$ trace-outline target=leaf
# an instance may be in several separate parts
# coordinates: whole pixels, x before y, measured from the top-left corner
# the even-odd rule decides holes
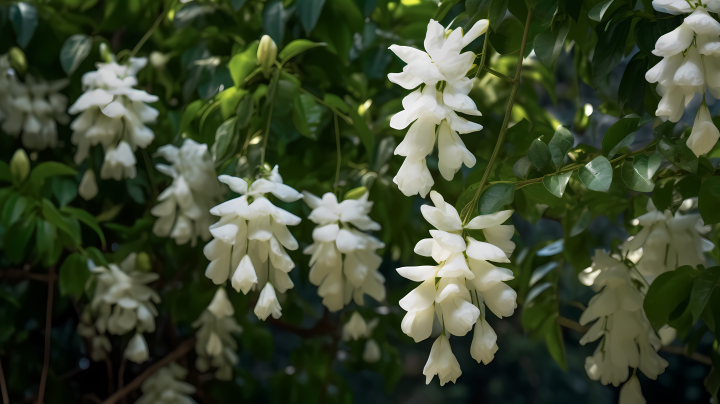
[[[236,126],[238,130],[246,128],[250,124],[251,120],[254,110],[254,102],[253,97],[248,95],[243,97],[238,104],[236,111]]]
[[[181,137],[183,135],[190,125],[196,116],[198,112],[206,102],[203,100],[196,100],[191,103],[187,105],[181,119],[180,125],[178,133]]]
[[[664,273],[657,277],[650,286],[645,298],[643,305],[644,310],[648,319],[653,327],[657,330],[668,322],[670,314],[675,310],[678,305],[688,298],[693,286],[693,279],[691,275],[694,269],[688,266],[684,266],[673,271]]]
[[[569,20],[566,20],[562,23],[557,25],[553,31],[553,27],[549,27],[542,32],[535,36],[533,43],[533,47],[536,53],[537,58],[546,66],[549,68],[553,67],[559,56],[564,44],[569,31],[570,25]]]
[[[344,197],[343,200],[359,199],[361,197],[368,191],[366,187],[362,186],[353,189],[347,192]]]
[[[540,295],[543,292],[552,286],[552,282],[545,282],[537,285],[530,290],[527,295],[524,304],[527,305]]]
[[[353,125],[359,136],[366,150],[368,158],[368,161],[372,166],[374,154],[374,136],[368,126],[366,121],[363,117],[359,115],[357,107],[351,106],[349,113],[351,118],[353,122]]]
[[[640,122],[640,118],[623,118],[618,121],[609,128],[604,134],[602,142],[602,150],[604,155],[609,158],[613,157],[619,150],[632,144],[635,138],[636,133],[638,129],[638,123]]]
[[[239,11],[247,1],[248,0],[232,0],[231,2],[232,8],[233,6],[234,11]]]
[[[43,199],[42,204],[42,216],[49,222],[64,232],[73,239],[74,245],[79,245],[81,241],[72,230],[66,221],[65,221],[60,213],[50,201],[46,199]]]
[[[626,159],[623,163],[621,171],[622,178],[629,189],[639,192],[651,192],[654,188],[654,184],[651,180],[643,178],[634,167],[634,163],[632,160]],[[641,167],[640,171],[645,171],[648,169],[643,169]]]
[[[73,207],[65,206],[60,209],[60,213],[61,212],[71,215],[75,217],[96,232],[99,237],[101,241],[102,247],[104,249],[106,244],[106,240],[97,220],[90,214],[87,211]]]
[[[643,54],[637,53],[628,64],[623,74],[618,91],[618,107],[622,113],[630,113],[632,112],[641,116],[645,114],[645,101],[646,85],[645,74],[648,70],[646,57]]]
[[[32,191],[39,191],[44,183],[45,179],[52,176],[77,175],[77,171],[61,163],[54,162],[50,161],[51,162],[43,162],[30,172],[29,180],[25,186]]]
[[[598,36],[598,41],[596,45],[591,64],[592,78],[593,83],[596,88],[606,81],[610,73],[620,61],[623,57],[625,52],[625,46],[631,26],[632,19],[621,21],[611,27],[606,31],[601,28],[600,23],[596,29]]]
[[[338,96],[327,92],[324,96],[323,100],[328,106],[344,113],[349,113],[350,107]]]
[[[299,16],[304,29],[308,34],[312,31],[316,24],[324,6],[325,0],[298,0],[297,4]]]
[[[234,150],[230,146],[235,138],[235,123],[237,119],[236,117],[232,117],[224,122],[217,128],[215,136],[215,142],[212,148],[213,160],[218,161],[223,160],[228,152],[232,152]]]
[[[93,262],[96,266],[104,266],[108,265],[108,261],[105,258],[101,251],[96,248],[97,247],[90,247],[86,248],[86,252],[87,252],[89,257]]]
[[[551,355],[557,364],[566,372],[568,368],[566,357],[566,353],[562,334],[559,323],[557,321],[557,315],[551,315],[546,321],[544,326],[545,330],[545,341]]]
[[[18,263],[22,261],[25,255],[27,248],[27,244],[34,232],[35,228],[34,221],[25,219],[17,221],[7,229],[7,234],[12,234],[12,237],[5,237],[3,248],[3,251],[11,263]]]
[[[11,171],[8,164],[2,161],[0,161],[0,181],[12,182],[13,178]]]
[[[550,176],[545,176],[542,181],[546,189],[556,197],[561,198],[564,193],[566,187],[570,177],[572,174],[572,170],[567,172]]]
[[[720,177],[711,177],[706,179],[705,179],[701,186],[699,193],[698,205],[699,211],[703,220],[706,225],[718,223],[720,222],[720,209],[717,208],[720,206]]]
[[[524,156],[516,162],[513,166],[513,172],[517,177],[522,178],[526,178],[528,174],[529,169],[531,168],[532,164],[527,156]]]
[[[607,158],[603,156],[598,156],[589,163],[579,169],[578,174],[580,181],[590,190],[602,192],[608,192],[613,178],[613,169]]]
[[[551,261],[535,269],[532,274],[529,283],[531,287],[541,279],[547,274],[554,269],[558,267],[558,261]]]
[[[713,292],[720,283],[720,266],[715,266],[702,271],[699,277],[695,281],[690,296],[689,308],[693,316],[693,322],[695,322],[699,319],[709,300]]]
[[[574,138],[571,132],[565,126],[558,126],[553,136],[548,144],[548,146],[554,165],[559,168],[563,163],[565,157],[574,144]]]
[[[291,42],[281,50],[278,56],[278,59],[281,60],[281,65],[283,65],[289,60],[295,56],[308,50],[313,48],[327,46],[327,43],[317,42],[313,42],[309,40],[303,39],[298,39]],[[308,0],[311,1],[318,1],[316,0]]]
[[[86,282],[90,275],[86,257],[77,253],[73,253],[66,258],[60,268],[58,279],[58,287],[62,296],[71,295],[79,299],[82,296]]]
[[[507,13],[508,4],[509,0],[492,0],[490,5],[488,19],[490,22],[490,26],[493,31],[496,31],[498,27],[505,17]]]
[[[651,180],[655,173],[658,169],[660,165],[661,159],[660,155],[658,153],[654,153],[649,156],[642,154],[634,157],[633,162],[633,167],[638,174],[645,180]]]
[[[589,18],[594,21],[601,22],[605,13],[612,4],[614,0],[605,0],[595,5],[589,12]]]
[[[528,150],[528,157],[530,161],[539,171],[544,172],[548,170],[550,164],[551,158],[551,154],[549,149],[547,145],[539,139],[535,139],[531,144]]]
[[[25,48],[32,38],[37,27],[38,23],[38,12],[35,6],[25,2],[20,2],[10,6],[10,20],[16,34],[18,46],[23,49]]]
[[[284,7],[283,2],[279,0],[265,2],[262,13],[262,19],[263,31],[273,39],[276,44],[282,44],[285,32],[285,27],[288,20],[296,7],[293,6],[287,9]]]
[[[524,29],[523,24],[516,18],[505,18],[498,27],[493,34],[490,35],[489,39],[494,49],[501,54],[510,54],[518,51],[521,46]]]
[[[75,181],[67,178],[59,178],[52,181],[52,190],[53,194],[58,202],[59,206],[65,206],[73,200],[77,195],[78,186]]]
[[[433,17],[434,20],[439,21],[443,20],[444,18],[453,6],[460,2],[460,0],[441,0],[441,1]]]
[[[512,204],[514,199],[515,185],[510,183],[498,183],[490,186],[483,191],[479,198],[478,204],[480,214],[483,215],[491,214],[496,212],[503,206]]]
[[[321,106],[317,103],[312,95],[305,93],[299,93],[295,95],[293,106],[293,111],[292,118],[296,128],[300,134],[314,140],[318,139],[320,124],[322,116],[322,111]]]
[[[92,48],[92,39],[86,35],[80,34],[76,34],[69,37],[64,43],[60,51],[60,62],[63,69],[69,77],[79,66],[84,59],[89,55]]]
[[[233,81],[236,87],[240,87],[243,85],[246,78],[257,66],[257,52],[259,44],[259,41],[254,41],[242,52],[233,56],[228,64],[228,68]]]

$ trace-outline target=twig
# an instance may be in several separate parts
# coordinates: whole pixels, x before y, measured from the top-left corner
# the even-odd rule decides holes
[[[300,91],[307,94],[311,96],[315,99],[315,101],[328,108],[332,110],[331,111],[339,116],[344,119],[347,123],[351,125],[353,124],[353,119],[348,116],[342,113],[336,109],[332,106],[328,104],[323,100],[317,97],[313,94],[301,87],[300,86]]]
[[[48,282],[49,280],[53,280],[57,277],[54,275],[46,274],[42,274],[32,273],[28,271],[15,269],[6,269],[4,270],[0,270],[0,280],[4,280],[17,281],[28,279],[44,282]]]
[[[6,383],[1,362],[0,363],[0,389],[2,392],[3,403],[6,404],[10,404],[9,397],[9,396]]]
[[[150,37],[158,27],[167,14],[170,10],[174,4],[174,2],[169,5],[169,6],[156,20],[151,27],[145,34],[133,49],[128,57],[134,57],[136,54],[144,44]]]
[[[558,315],[557,320],[558,324],[562,326],[573,330],[583,334],[586,333],[589,328],[580,324],[579,323],[564,317]]]
[[[51,343],[51,326],[54,288],[55,272],[54,264],[49,267],[49,275],[47,299],[46,317],[45,336],[44,358],[39,390],[38,395],[38,404],[44,404],[44,396],[49,366]]]
[[[105,352],[105,360],[107,371],[108,386],[107,387],[108,391],[107,393],[108,395],[112,394],[114,390],[113,371],[113,365],[109,355],[108,352]]]
[[[338,194],[339,187],[340,171],[340,167],[342,162],[340,140],[340,135],[339,130],[338,117],[337,113],[333,113],[336,139],[337,159],[335,178],[334,187],[334,193]],[[338,199],[340,199],[340,195],[337,195]]]
[[[119,369],[118,374],[118,390],[122,390],[124,383],[124,375],[127,359],[124,355],[123,355]],[[123,397],[123,402],[126,402],[126,397]]]
[[[271,120],[273,111],[273,107],[274,103],[271,102],[269,106],[268,119],[266,127],[266,130],[264,134],[260,165],[261,167],[264,165],[267,146],[269,135],[271,124]]]
[[[509,83],[514,84],[514,80],[508,77],[503,74],[492,69],[486,66],[482,66],[482,69],[493,75],[506,81]]]
[[[126,386],[119,390],[103,402],[103,404],[112,404],[117,402],[122,398],[139,387],[143,381],[153,374],[158,370],[173,361],[184,355],[194,347],[197,338],[192,337],[181,344],[172,352],[151,366],[138,376]]]
[[[335,324],[330,319],[329,311],[325,310],[323,317],[311,328],[303,328],[269,317],[267,318],[266,322],[280,329],[297,335],[303,338],[313,337],[317,336],[328,335],[335,331]],[[252,305],[248,306],[252,308]]]

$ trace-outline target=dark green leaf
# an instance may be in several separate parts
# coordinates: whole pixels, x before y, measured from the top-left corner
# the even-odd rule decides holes
[[[195,118],[198,112],[206,102],[203,100],[196,100],[191,103],[187,105],[181,119],[179,130],[178,134],[182,136]]]
[[[660,155],[658,153],[654,153],[649,156],[642,154],[635,156],[633,160],[633,168],[643,179],[647,180],[651,180],[660,165],[661,159]]]
[[[638,52],[628,64],[623,74],[618,91],[618,108],[624,113],[634,113],[642,116],[645,112],[645,89],[646,85],[645,74],[648,70],[646,56]]]
[[[351,106],[349,110],[350,117],[353,121],[353,125],[358,135],[366,150],[369,162],[372,166],[373,159],[374,143],[374,136],[368,126],[366,121],[364,117],[360,116],[356,107]]]
[[[645,298],[643,306],[648,319],[653,327],[657,330],[667,323],[670,315],[684,300],[688,299],[693,285],[693,277],[694,269],[687,266],[678,268],[674,271],[664,273],[657,277],[650,286]]]
[[[92,48],[92,39],[86,35],[80,34],[75,34],[68,38],[63,45],[60,51],[60,59],[61,65],[66,74],[69,76],[77,69],[82,61],[89,55]]]
[[[104,266],[108,265],[108,261],[105,258],[101,251],[94,247],[88,247],[86,250],[90,259],[93,261],[96,266]]]
[[[77,298],[81,297],[84,291],[85,284],[90,275],[87,263],[87,258],[80,254],[74,253],[66,257],[61,267],[58,278],[58,285],[61,295],[71,295]]]
[[[579,169],[578,174],[580,181],[589,189],[601,192],[608,192],[613,178],[613,168],[605,156],[598,156],[589,163]]]
[[[460,0],[442,0],[438,6],[438,8],[433,17],[436,21],[440,21],[444,19],[444,18],[453,6],[460,2]]]
[[[655,185],[652,196],[652,200],[654,205],[661,212],[667,209],[670,209],[671,205],[675,180],[674,178],[669,178],[667,179],[663,179],[656,182]]]
[[[22,261],[25,255],[27,248],[27,244],[34,232],[36,226],[33,221],[27,220],[21,220],[16,222],[8,228],[7,233],[12,235],[12,237],[5,237],[4,241],[3,250],[10,262],[14,263],[18,263]]]
[[[565,20],[564,22],[555,26],[549,27],[535,36],[533,44],[534,49],[538,58],[543,64],[549,68],[553,67],[559,56],[570,28],[570,20]]]
[[[574,138],[570,130],[563,126],[558,126],[548,145],[548,146],[552,159],[554,165],[559,168],[563,163],[565,157],[574,144]]]
[[[295,56],[310,49],[318,47],[327,46],[327,44],[320,42],[321,43],[314,42],[304,39],[298,39],[291,42],[281,50],[278,56],[278,59],[281,60],[281,65],[283,65],[289,60]],[[309,1],[318,1],[316,0],[306,0]]]
[[[609,158],[613,157],[619,150],[632,144],[635,138],[640,118],[623,118],[611,126],[606,132],[603,137],[602,144],[602,150],[604,155]]]
[[[605,13],[612,4],[614,0],[604,0],[595,5],[589,12],[589,17],[590,19],[598,22],[602,21],[603,17]]]
[[[276,44],[282,44],[284,36],[286,24],[294,10],[295,6],[293,6],[287,9],[284,6],[282,1],[278,0],[273,0],[264,4],[262,15],[263,31],[273,39]]]
[[[597,87],[603,83],[608,79],[610,73],[623,57],[625,52],[625,46],[631,25],[631,20],[624,20],[612,26],[606,31],[602,29],[603,24],[599,24],[596,30],[599,38],[595,48],[591,64],[592,78],[593,84]]]
[[[480,196],[479,201],[479,211],[481,215],[491,214],[496,212],[503,206],[512,204],[514,199],[515,185],[506,183],[497,183],[499,184],[494,184],[485,189]]]
[[[349,106],[338,96],[327,92],[324,96],[323,101],[329,106],[341,112],[345,113],[349,113]]]
[[[496,32],[490,35],[489,39],[494,49],[501,54],[510,54],[518,51],[521,45],[524,29],[523,24],[516,18],[509,17],[503,20],[499,27],[496,30]]]
[[[12,182],[13,178],[11,171],[7,163],[0,161],[0,181]]]
[[[64,206],[71,202],[77,195],[77,190],[78,185],[73,180],[66,178],[59,178],[52,181],[52,188],[53,194],[58,202],[59,206]]]
[[[38,191],[42,186],[46,178],[53,176],[76,175],[77,173],[75,170],[63,164],[51,161],[49,162],[43,162],[30,172],[29,180],[26,184],[27,188],[33,191]]]
[[[686,347],[685,354],[691,358],[700,342],[702,338],[709,329],[707,325],[704,324],[696,330],[688,340]]]
[[[542,172],[548,172],[551,160],[551,155],[550,151],[548,147],[545,143],[538,139],[535,139],[531,144],[528,150],[528,158],[535,168]]]
[[[248,1],[246,0],[230,0],[232,1],[231,3],[234,10],[237,11],[241,9],[243,5]]]
[[[10,20],[15,31],[18,45],[24,49],[32,38],[38,24],[38,11],[34,5],[24,2],[20,2],[10,6]]]
[[[545,341],[551,355],[557,364],[565,371],[568,369],[566,357],[566,353],[562,334],[559,323],[557,321],[557,315],[553,316],[550,316],[543,327],[545,332]]]
[[[552,286],[552,282],[546,282],[539,284],[532,288],[528,293],[526,297],[525,302],[526,305],[530,303],[535,299],[543,292]]]
[[[535,269],[532,274],[530,280],[529,285],[531,287],[551,271],[559,266],[556,261],[551,261]]]
[[[652,180],[648,180],[642,177],[634,167],[634,164],[632,160],[626,159],[623,163],[621,172],[623,180],[629,189],[639,192],[650,192],[654,189],[654,184]]]
[[[505,17],[507,12],[508,4],[509,0],[492,0],[489,9],[489,16],[490,26],[494,32],[498,27]]]
[[[513,166],[513,173],[518,177],[522,178],[526,178],[529,170],[531,168],[532,164],[527,156],[524,156],[516,162]]]
[[[543,179],[543,183],[547,190],[556,197],[561,198],[565,191],[565,189],[572,173],[572,170],[567,172],[550,176],[545,176]]]
[[[720,201],[720,177],[711,177],[704,180],[699,192],[698,207],[703,220],[706,225],[718,223],[720,222]]]
[[[693,322],[695,322],[699,319],[713,292],[720,283],[720,266],[716,266],[710,268],[704,269],[694,283],[690,297],[689,307],[693,316]]]
[[[42,210],[42,214],[45,219],[59,229],[65,232],[73,241],[75,245],[79,245],[81,241],[79,238],[77,238],[75,233],[64,219],[60,213],[50,201],[46,199],[43,199]]]
[[[293,105],[293,121],[297,130],[304,136],[308,137],[314,140],[318,139],[319,126],[322,118],[322,111],[321,106],[317,103],[312,95],[305,93],[298,93],[295,97]]]
[[[325,0],[298,0],[297,4],[299,16],[304,29],[308,33],[312,31],[316,24],[323,8]]]
[[[229,62],[228,67],[231,76],[236,87],[241,87],[247,77],[257,66],[257,53],[259,42],[255,41],[249,45],[247,49],[240,53],[233,56]],[[194,103],[187,106],[188,111]]]
[[[66,206],[60,209],[61,212],[71,215],[75,217],[96,232],[99,237],[101,241],[102,247],[104,250],[106,241],[103,233],[96,219],[90,214],[87,211],[72,207]]]
[[[217,128],[215,136],[215,142],[212,148],[212,154],[215,161],[223,160],[227,153],[234,150],[230,147],[235,137],[235,127],[236,117],[232,117],[224,122]]]

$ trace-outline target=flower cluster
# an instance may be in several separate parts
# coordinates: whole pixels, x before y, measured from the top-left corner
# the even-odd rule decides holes
[[[354,312],[348,322],[343,326],[342,333],[342,339],[345,341],[355,341],[361,338],[367,338],[363,351],[362,357],[365,362],[372,363],[379,361],[382,355],[379,345],[372,337],[371,339],[372,333],[379,323],[379,318],[373,318],[370,322],[366,322],[360,313]]]
[[[199,328],[197,334],[196,351],[198,356],[196,362],[196,368],[202,372],[207,371],[211,366],[217,369],[215,373],[216,378],[220,380],[230,380],[232,376],[232,370],[238,362],[237,349],[237,344],[232,335],[242,333],[242,328],[234,318],[234,309],[226,294],[225,289],[221,287],[217,291],[208,307],[192,325],[195,328]]]
[[[685,106],[694,98],[696,93],[704,98],[695,120],[692,131],[687,140],[687,145],[697,156],[709,152],[720,137],[720,133],[713,123],[704,96],[708,88],[715,98],[720,98],[720,24],[707,11],[720,12],[720,1],[715,0],[702,4],[697,0],[654,0],[653,5],[656,10],[673,14],[689,14],[678,28],[660,37],[654,46],[653,54],[664,58],[660,62],[646,73],[646,80],[651,83],[658,83],[657,90],[662,97],[655,114],[664,120],[676,122],[683,116]]]
[[[411,125],[405,138],[395,149],[395,154],[407,157],[393,180],[406,196],[418,194],[424,197],[429,191],[434,183],[424,158],[432,152],[437,136],[438,150],[438,167],[443,178],[450,181],[463,164],[472,168],[477,160],[467,149],[458,134],[464,134],[481,130],[483,126],[460,117],[457,113],[481,116],[475,104],[468,95],[473,86],[473,80],[466,77],[475,59],[475,54],[471,52],[460,53],[462,49],[485,32],[489,24],[488,20],[480,20],[464,35],[461,29],[447,30],[435,20],[431,20],[428,25],[424,46],[425,52],[411,47],[394,45],[389,48],[406,64],[402,73],[389,73],[388,79],[408,90],[416,89],[402,100],[404,110],[393,116],[390,123],[391,128],[401,130]],[[439,124],[439,129],[436,137],[436,128]]]
[[[637,264],[639,272],[651,281],[660,274],[674,270],[679,266],[688,265],[695,267],[706,263],[704,252],[712,250],[714,246],[712,242],[700,236],[704,224],[699,214],[681,214],[679,209],[674,216],[670,210],[659,212],[650,199],[647,204],[648,213],[637,218],[633,223],[643,226],[642,230],[637,234],[629,238],[623,245],[623,254],[635,254],[641,256]]]
[[[590,301],[588,306],[580,318],[580,324],[585,325],[595,321],[580,341],[582,345],[602,339],[593,356],[586,358],[585,367],[588,376],[593,380],[597,380],[606,385],[610,383],[617,386],[628,379],[630,367],[641,370],[648,378],[655,379],[668,366],[668,362],[657,354],[657,350],[663,345],[662,340],[658,337],[644,313],[643,306],[644,295],[635,284],[645,285],[643,277],[615,257],[610,256],[601,250],[597,250],[591,267],[584,271],[581,281],[591,278],[593,287],[599,291]],[[626,395],[635,395],[639,393],[639,384],[635,386],[636,380],[631,380],[632,385],[623,387]]]
[[[217,180],[213,161],[205,144],[200,144],[190,139],[186,139],[180,148],[170,145],[163,146],[158,149],[157,153],[173,165],[156,164],[156,168],[161,172],[173,178],[173,183],[158,196],[159,204],[152,208],[151,213],[158,218],[153,227],[153,233],[160,237],[170,236],[180,245],[190,242],[193,247],[196,243],[198,235],[204,241],[208,241],[211,236],[209,227],[212,222],[212,216],[209,212],[210,208],[218,203],[223,191]]]
[[[364,304],[363,294],[368,294],[378,301],[385,299],[384,277],[378,270],[383,259],[374,252],[386,245],[374,237],[352,228],[350,224],[360,230],[380,230],[380,225],[368,217],[373,203],[368,201],[368,191],[357,199],[347,199],[339,203],[334,193],[325,193],[321,199],[304,190],[305,201],[313,210],[307,218],[318,225],[313,231],[313,243],[302,252],[311,254],[309,279],[312,284],[319,286],[318,293],[323,299],[323,304],[332,312],[340,310],[353,299],[359,306]]]
[[[443,329],[442,335],[434,342],[424,373],[428,384],[437,373],[443,386],[448,381],[455,382],[461,371],[449,345],[449,335],[464,336],[476,325],[470,354],[478,362],[489,363],[497,350],[496,335],[485,319],[485,305],[500,318],[512,315],[516,307],[516,292],[503,282],[515,278],[509,269],[497,267],[489,261],[506,264],[516,245],[510,239],[514,233],[514,226],[501,224],[509,219],[514,211],[508,210],[486,215],[477,216],[464,226],[455,208],[444,201],[441,195],[434,191],[430,195],[435,207],[425,205],[420,208],[424,218],[438,230],[430,230],[432,238],[420,240],[414,250],[421,256],[432,257],[438,265],[397,268],[398,273],[405,278],[423,283],[398,302],[407,313],[402,322],[402,331],[418,342],[430,337],[435,315]],[[463,238],[463,231],[481,230],[475,234],[486,241],[480,241],[470,236]]]
[[[271,313],[275,319],[281,316],[280,306],[274,288],[283,293],[294,286],[288,274],[296,266],[284,248],[295,251],[299,244],[286,227],[300,224],[300,218],[272,204],[265,194],[270,193],[284,202],[292,202],[304,198],[302,194],[284,184],[276,166],[266,177],[249,182],[240,178],[222,175],[218,179],[229,186],[232,191],[239,193],[240,197],[225,202],[212,208],[210,214],[221,217],[218,222],[210,226],[210,231],[214,239],[204,247],[204,254],[211,261],[206,270],[205,275],[218,285],[230,279],[232,287],[237,291],[245,294],[259,286],[262,290],[254,312],[264,321]]]
[[[147,58],[130,58],[128,65],[120,65],[114,61],[97,64],[98,70],[86,73],[82,78],[82,84],[85,91],[67,111],[71,114],[81,114],[70,124],[73,131],[71,140],[78,148],[74,158],[77,165],[87,158],[91,146],[101,144],[105,153],[105,159],[100,174],[102,179],[112,178],[118,180],[125,178],[134,178],[136,174],[136,160],[134,152],[138,147],[145,148],[154,140],[154,132],[144,124],[155,122],[159,112],[145,103],[158,101],[158,97],[133,87],[138,84],[136,75],[147,63]]]
[[[136,333],[129,342],[124,355],[130,360],[137,363],[143,363],[149,356],[148,347],[142,333],[155,331],[155,316],[159,315],[153,303],[160,303],[160,297],[148,284],[158,279],[159,275],[155,273],[135,270],[137,257],[136,253],[132,253],[118,265],[110,264],[106,267],[94,267],[90,271],[98,276],[94,296],[90,304],[91,310],[96,316],[95,325],[100,335],[104,334],[106,330],[111,334],[122,335],[135,329]]]
[[[82,314],[77,329],[78,335],[79,335],[90,340],[90,358],[94,361],[99,362],[105,360],[107,354],[112,351],[112,346],[109,339],[106,335],[99,335],[92,323],[92,317],[90,311],[86,308]]]
[[[22,144],[29,149],[42,150],[56,147],[58,135],[57,130],[57,123],[64,125],[68,124],[70,118],[65,112],[68,101],[67,97],[58,92],[69,84],[69,79],[62,79],[50,82],[38,79],[29,74],[25,78],[25,83],[20,82],[15,71],[11,68],[8,55],[0,55],[0,119],[2,129],[6,134],[16,137],[22,133]]]
[[[141,388],[143,394],[134,404],[197,404],[189,395],[195,393],[196,390],[194,386],[181,380],[186,378],[188,371],[184,368],[172,361],[168,366],[162,368],[148,378],[142,383]]]

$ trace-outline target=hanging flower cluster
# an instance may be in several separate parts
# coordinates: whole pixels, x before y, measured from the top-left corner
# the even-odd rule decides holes
[[[199,328],[197,334],[196,351],[198,356],[195,364],[197,369],[202,372],[206,372],[211,366],[217,369],[215,373],[216,378],[220,380],[232,380],[232,369],[238,364],[237,344],[232,335],[242,333],[242,328],[234,317],[234,309],[226,294],[225,289],[221,287],[217,291],[208,307],[192,325],[195,328]]]
[[[648,213],[637,218],[633,223],[643,226],[642,230],[637,234],[629,238],[623,245],[623,254],[637,254],[641,257],[636,265],[641,274],[651,281],[660,274],[674,270],[679,266],[688,265],[695,267],[700,264],[705,265],[706,261],[704,253],[713,249],[714,244],[701,236],[699,231],[703,230],[703,222],[699,214],[681,214],[679,209],[673,217],[670,210],[659,212],[650,199],[647,204]]]
[[[204,241],[208,241],[211,237],[209,227],[212,222],[212,216],[209,212],[210,208],[218,203],[223,192],[222,188],[217,180],[213,161],[205,144],[199,144],[191,139],[186,139],[180,148],[170,145],[166,145],[159,148],[156,155],[161,156],[173,165],[156,164],[156,168],[161,172],[173,178],[173,183],[159,195],[158,199],[161,203],[152,208],[151,214],[159,218],[153,226],[153,233],[160,237],[170,236],[180,245],[191,242],[192,247],[196,245],[198,235]]]
[[[158,313],[154,305],[160,302],[160,297],[148,284],[158,279],[159,274],[151,272],[143,272],[135,270],[137,257],[136,253],[132,253],[118,265],[110,264],[106,267],[94,267],[90,271],[98,276],[94,296],[90,305],[92,313],[96,315],[95,325],[100,335],[104,334],[106,330],[111,334],[118,335],[123,335],[135,329],[135,334],[129,342],[124,354],[131,361],[141,363],[148,359],[149,353],[147,344],[142,334],[146,332],[153,332],[155,328],[155,317]]]
[[[600,291],[591,299],[587,308],[580,318],[580,324],[585,325],[595,322],[580,340],[582,345],[602,339],[593,356],[586,358],[585,368],[589,377],[606,385],[612,383],[615,387],[628,379],[630,367],[640,370],[649,378],[654,380],[668,366],[668,362],[657,354],[658,349],[663,345],[661,340],[656,334],[645,314],[643,307],[644,295],[635,284],[647,285],[643,277],[616,258],[608,255],[601,250],[596,250],[592,266],[581,275],[581,282],[592,278],[591,286]],[[632,386],[622,388],[628,391],[624,394],[631,395],[639,393],[639,384],[635,386],[636,380],[631,380]]]
[[[443,328],[442,335],[434,342],[424,373],[428,384],[437,373],[442,386],[449,381],[454,382],[462,373],[449,345],[449,335],[464,336],[475,326],[471,352],[472,357],[479,362],[489,363],[497,350],[496,335],[485,319],[485,305],[499,318],[511,316],[516,308],[516,292],[503,282],[515,278],[509,269],[497,267],[489,261],[506,264],[516,245],[510,239],[514,233],[514,226],[501,224],[509,219],[514,211],[508,210],[486,215],[477,216],[464,226],[455,208],[446,202],[439,193],[432,191],[430,195],[435,207],[425,205],[420,208],[424,218],[438,230],[430,230],[432,238],[420,240],[414,250],[419,255],[433,258],[438,265],[397,268],[398,273],[405,278],[423,283],[398,302],[407,313],[402,322],[402,331],[418,342],[430,337],[435,315]],[[463,231],[480,230],[485,242],[469,236],[463,238]]]
[[[370,322],[366,322],[360,313],[354,312],[348,322],[343,326],[342,333],[342,339],[345,341],[355,341],[363,338],[367,338],[364,348],[362,357],[365,362],[372,363],[379,361],[382,355],[379,345],[372,337],[371,339],[372,333],[379,323],[379,318],[373,318]]]
[[[447,30],[435,20],[431,20],[428,25],[426,37],[424,42],[425,52],[411,47],[394,45],[389,48],[406,64],[402,73],[388,73],[389,80],[409,90],[416,89],[402,100],[404,110],[393,116],[390,123],[391,128],[401,130],[411,125],[404,139],[395,150],[395,154],[407,157],[393,180],[406,196],[418,194],[425,197],[434,183],[424,158],[432,152],[437,136],[438,150],[438,167],[443,178],[450,181],[463,164],[472,168],[477,160],[467,149],[458,134],[464,134],[481,130],[482,126],[458,116],[457,112],[469,115],[480,116],[475,103],[468,95],[473,85],[473,79],[465,77],[472,67],[476,55],[472,52],[460,53],[464,47],[486,32],[489,24],[488,20],[480,20],[464,35],[461,29]]]
[[[167,366],[162,368],[148,378],[142,383],[141,388],[143,394],[134,404],[197,404],[189,395],[195,393],[196,389],[192,384],[181,381],[187,377],[187,370],[174,362],[172,362]]]
[[[682,117],[685,107],[694,97],[697,92],[704,99],[695,119],[692,131],[687,140],[687,146],[698,156],[709,152],[720,137],[720,133],[713,123],[704,96],[708,88],[715,98],[720,98],[720,23],[707,12],[720,12],[720,2],[715,0],[703,4],[697,0],[654,0],[653,5],[656,10],[672,14],[690,14],[678,28],[660,37],[654,47],[653,54],[664,58],[660,62],[646,73],[646,80],[651,83],[658,83],[657,90],[662,97],[655,115],[665,120],[676,122]]]
[[[57,147],[57,123],[68,125],[69,117],[65,112],[68,101],[67,97],[58,92],[69,84],[69,79],[62,79],[49,82],[36,78],[28,73],[25,77],[25,83],[20,81],[15,70],[11,68],[9,58],[7,54],[0,56],[0,119],[2,129],[6,134],[16,137],[22,133],[22,144],[29,149],[40,150]]]
[[[309,279],[312,284],[319,286],[318,293],[323,299],[323,304],[332,312],[340,310],[353,299],[359,306],[364,304],[363,294],[368,294],[378,301],[382,301],[385,297],[384,278],[378,269],[383,260],[375,251],[386,246],[381,241],[352,227],[365,231],[380,230],[380,225],[368,216],[374,202],[368,202],[368,191],[357,199],[347,199],[339,203],[334,193],[325,193],[321,199],[304,190],[305,201],[313,210],[307,218],[318,225],[313,231],[313,244],[309,245],[303,252],[311,255]]]
[[[145,148],[154,140],[154,132],[144,124],[155,122],[159,112],[145,103],[157,102],[158,97],[133,87],[138,84],[136,75],[147,63],[147,58],[130,58],[128,65],[120,65],[114,61],[96,64],[99,70],[85,73],[81,79],[85,91],[67,111],[71,114],[81,114],[70,124],[73,131],[71,140],[78,148],[74,158],[77,165],[87,158],[91,146],[101,144],[105,153],[105,159],[100,174],[101,179],[111,178],[118,180],[125,178],[134,178],[136,174],[136,159],[134,153],[137,147]]]
[[[273,170],[261,178],[249,182],[244,179],[223,175],[217,178],[242,196],[213,207],[210,211],[212,215],[221,217],[218,222],[210,226],[210,231],[214,239],[204,247],[204,254],[211,261],[206,270],[205,275],[218,285],[230,279],[232,287],[237,291],[245,294],[259,286],[262,290],[255,309],[256,315],[264,321],[271,313],[275,319],[281,317],[281,308],[274,289],[283,294],[294,285],[288,274],[296,266],[284,248],[295,251],[299,244],[286,227],[300,224],[300,218],[272,204],[265,195],[270,193],[284,202],[292,202],[304,198],[302,194],[284,184],[276,166]]]
[[[105,360],[107,354],[112,351],[112,346],[109,339],[106,335],[99,335],[95,327],[92,322],[92,317],[90,312],[87,307],[86,307],[81,316],[77,329],[78,335],[79,335],[90,340],[90,358],[94,361],[99,362]]]

